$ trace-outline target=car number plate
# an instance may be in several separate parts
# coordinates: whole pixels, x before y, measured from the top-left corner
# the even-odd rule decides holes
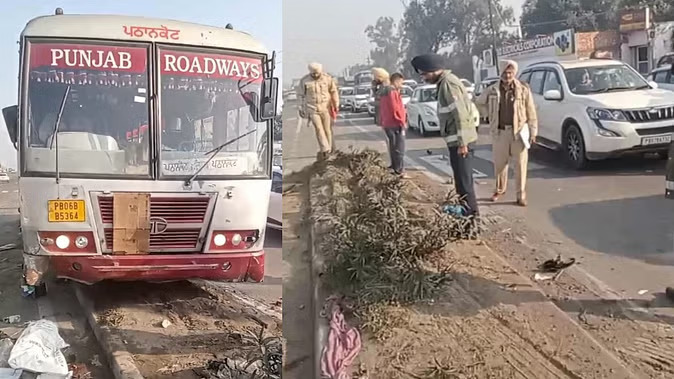
[[[666,144],[672,142],[672,134],[667,134],[669,135],[665,135],[649,137],[642,138],[642,145]]]
[[[48,222],[85,222],[85,200],[48,200]]]

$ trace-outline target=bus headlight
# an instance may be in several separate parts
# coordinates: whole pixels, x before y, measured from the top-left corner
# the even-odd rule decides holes
[[[80,249],[86,248],[87,247],[89,242],[87,238],[84,236],[78,236],[75,241],[75,246]]]
[[[61,235],[57,237],[55,241],[56,245],[59,249],[67,249],[70,245],[70,238],[64,235]]]
[[[226,236],[223,234],[216,234],[213,239],[213,244],[214,242],[215,246],[220,247],[224,246],[226,244],[227,240]]]
[[[239,233],[233,235],[231,241],[234,246],[238,246],[241,242],[242,241],[242,237]]]

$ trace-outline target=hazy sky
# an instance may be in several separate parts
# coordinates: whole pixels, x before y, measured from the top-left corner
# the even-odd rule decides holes
[[[125,0],[107,1],[75,0],[42,0],[21,2],[11,1],[1,1],[0,9],[3,19],[0,25],[0,52],[5,58],[0,61],[0,80],[4,85],[0,97],[0,107],[16,104],[17,100],[18,51],[17,44],[20,33],[30,19],[39,16],[52,14],[57,7],[63,8],[65,13],[114,14],[165,18],[211,25],[220,25],[224,27],[229,22],[236,28],[248,32],[257,38],[270,50],[281,51],[282,31],[281,6],[282,0],[197,0],[193,1],[163,0]],[[3,120],[0,132],[0,163],[16,168],[16,151],[10,142]],[[277,75],[281,74],[281,65],[279,65]]]
[[[371,47],[364,33],[366,26],[376,23],[379,16],[392,16],[396,21],[400,19],[404,10],[403,0],[342,0],[338,1],[312,0],[283,0],[283,14],[284,80],[287,83],[306,74],[306,65],[312,61],[317,61],[323,64],[326,70],[338,74],[346,67],[355,63],[365,62]],[[518,18],[524,0],[504,0],[504,5],[513,7]]]

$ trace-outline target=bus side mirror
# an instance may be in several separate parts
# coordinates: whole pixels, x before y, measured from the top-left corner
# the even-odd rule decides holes
[[[3,109],[2,110],[3,115],[8,133],[12,142],[16,146],[17,141],[18,129],[18,108],[17,104]]]
[[[278,93],[279,78],[268,78],[263,80],[261,91],[262,96],[260,102],[260,120],[263,121],[274,119],[276,115],[276,109]]]

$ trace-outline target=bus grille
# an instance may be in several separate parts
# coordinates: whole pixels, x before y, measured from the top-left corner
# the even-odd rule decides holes
[[[171,224],[198,223],[203,223],[205,220],[205,216],[209,207],[210,198],[206,197],[151,197],[150,214],[151,217],[161,217]],[[101,215],[101,219],[104,224],[113,224],[113,196],[99,196],[99,204]]]
[[[152,195],[150,199],[150,219],[160,219],[166,222],[167,226],[165,230],[150,235],[150,253],[165,252],[193,252],[200,251],[202,246],[208,219],[213,206],[213,196],[162,196]],[[101,227],[104,244],[103,251],[108,252],[113,251],[113,229],[114,211],[112,195],[98,195],[98,203]]]
[[[151,250],[168,249],[186,249],[189,251],[196,249],[198,244],[201,231],[201,229],[185,229],[179,230],[168,230],[162,234],[157,236],[151,236],[150,241],[150,246]],[[106,246],[113,246],[113,228],[104,228]]]

